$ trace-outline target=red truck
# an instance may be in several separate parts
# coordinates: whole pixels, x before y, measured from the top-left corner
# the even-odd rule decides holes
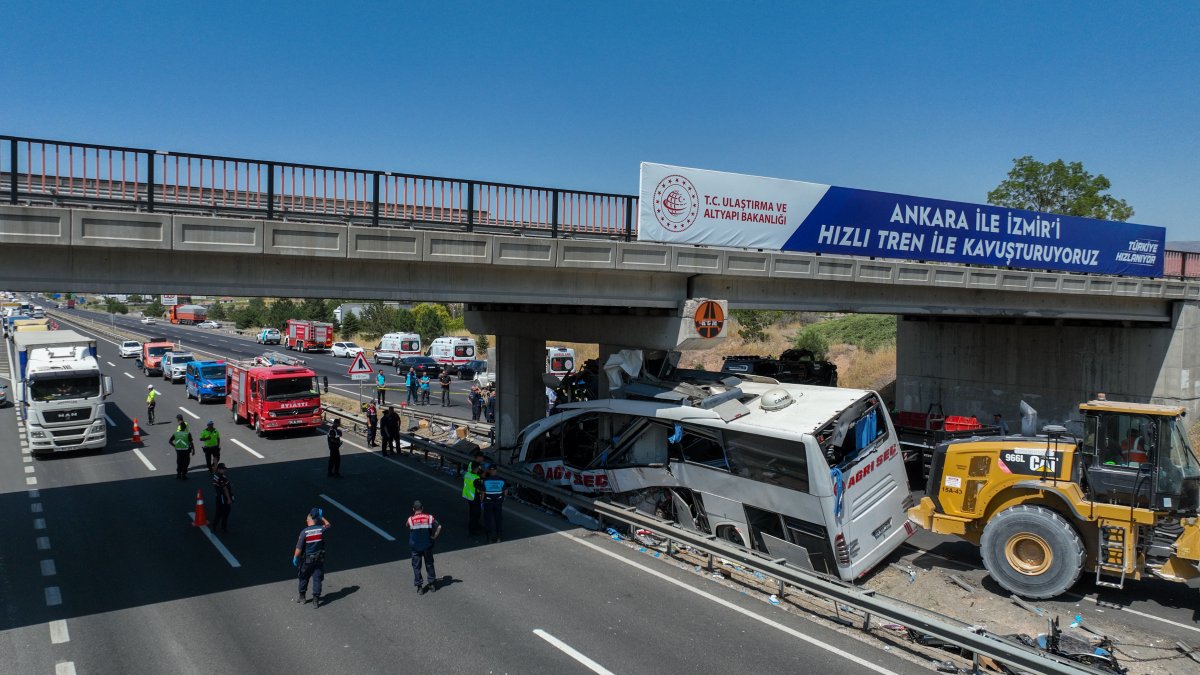
[[[170,323],[175,324],[190,325],[200,323],[206,320],[207,314],[207,308],[198,305],[169,306],[169,319]]]
[[[135,362],[135,367],[143,371],[146,376],[162,375],[162,357],[166,353],[177,349],[176,344],[161,337],[151,337],[142,346],[142,352]]]
[[[305,367],[267,365],[260,358],[252,361],[229,361],[226,365],[226,407],[230,409],[235,423],[247,422],[260,437],[272,431],[313,428],[322,425],[321,399],[315,372]]]
[[[322,350],[327,351],[331,349],[334,341],[334,333],[332,324],[308,320],[289,319],[286,326],[284,338],[285,347],[290,350],[295,350],[304,352]]]

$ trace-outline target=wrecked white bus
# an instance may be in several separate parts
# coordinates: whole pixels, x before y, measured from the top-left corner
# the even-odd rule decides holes
[[[913,533],[905,512],[912,505],[897,437],[882,401],[871,391],[779,383],[762,377],[679,371],[673,382],[636,380],[620,388],[617,398],[568,404],[522,431],[515,450],[517,465],[550,483],[609,498],[673,520],[682,525],[847,580],[856,579],[884,559]]]

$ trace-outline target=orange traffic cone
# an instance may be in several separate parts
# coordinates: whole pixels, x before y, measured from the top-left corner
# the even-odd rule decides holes
[[[193,524],[194,527],[200,527],[208,525],[207,521],[204,503],[202,496],[202,490],[198,488],[196,498],[196,505],[195,516]]]
[[[142,443],[139,425],[136,417],[133,421],[133,431],[131,441],[135,443]]]

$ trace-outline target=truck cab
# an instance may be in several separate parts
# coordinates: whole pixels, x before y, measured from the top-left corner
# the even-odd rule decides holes
[[[266,364],[261,358],[250,361],[230,361],[226,363],[227,406],[235,423],[246,422],[261,436],[277,431],[316,428],[323,423],[320,393],[315,372],[305,367]]]
[[[152,339],[143,344],[141,356],[135,361],[135,366],[147,376],[159,375],[163,373],[162,363],[163,355],[176,349],[176,345],[172,342]]]
[[[19,413],[26,421],[26,431],[31,454],[40,456],[56,452],[90,449],[101,450],[107,445],[107,434],[104,399],[112,393],[112,379],[102,374],[98,364],[95,340],[68,330],[45,332],[22,333],[15,336],[14,343],[18,364],[18,384],[16,398],[20,406]]]
[[[188,398],[194,398],[202,403],[207,400],[224,400],[226,393],[226,370],[224,361],[198,361],[194,360],[186,364],[185,377],[185,391]]]

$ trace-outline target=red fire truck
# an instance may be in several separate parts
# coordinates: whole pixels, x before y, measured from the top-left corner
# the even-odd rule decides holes
[[[226,407],[230,409],[235,423],[246,422],[261,436],[273,431],[310,428],[322,425],[322,415],[320,393],[315,372],[306,367],[267,365],[261,358],[250,361],[229,361],[226,365]]]
[[[287,349],[301,351],[330,350],[334,341],[334,333],[332,324],[307,320],[288,319],[284,337],[284,343]]]

